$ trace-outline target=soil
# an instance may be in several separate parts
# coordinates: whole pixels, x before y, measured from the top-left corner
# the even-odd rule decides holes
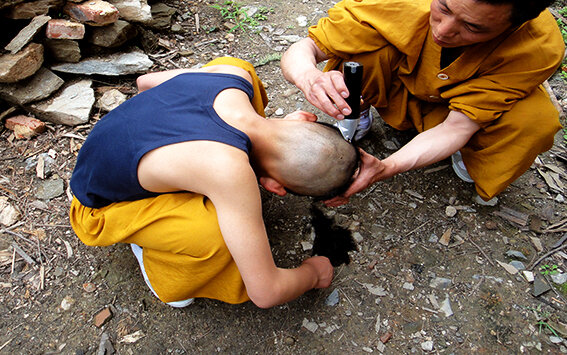
[[[316,203],[336,224],[352,230],[358,249],[350,253],[351,263],[336,268],[334,281],[328,289],[311,291],[290,303],[263,311],[251,303],[232,305],[201,298],[187,308],[177,309],[163,304],[152,295],[143,280],[134,257],[126,244],[93,249],[80,243],[68,223],[69,190],[49,199],[38,197],[47,181],[63,181],[66,190],[81,141],[104,112],[95,111],[89,124],[73,128],[54,125],[45,133],[30,140],[11,140],[8,129],[0,134],[0,193],[23,212],[20,221],[12,228],[2,228],[0,238],[0,354],[159,354],[214,353],[307,354],[384,353],[388,354],[431,353],[468,354],[567,353],[567,324],[566,287],[557,286],[535,298],[532,285],[520,273],[513,275],[498,263],[511,263],[510,251],[521,252],[527,260],[519,259],[545,283],[539,268],[544,265],[567,273],[567,256],[557,251],[539,261],[565,234],[566,211],[564,193],[546,179],[555,167],[566,171],[566,142],[561,131],[551,151],[541,155],[537,163],[500,195],[497,206],[482,206],[473,201],[474,188],[455,176],[448,160],[380,182],[351,199],[350,204],[334,209]],[[333,5],[329,0],[306,0],[294,3],[272,0],[266,3],[247,0],[240,4],[269,9],[259,31],[235,29],[230,33],[219,10],[204,1],[165,1],[179,11],[174,20],[181,25],[180,32],[155,32],[161,43],[153,49],[156,70],[196,66],[222,55],[236,56],[256,64],[259,76],[265,81],[270,100],[267,113],[274,119],[298,109],[313,111],[326,121],[281,74],[278,59],[294,37],[304,37],[308,28]],[[307,244],[314,242],[310,220],[311,198],[289,196],[283,198],[263,192],[264,215],[277,265],[292,268],[312,253]],[[415,132],[396,132],[377,119],[369,136],[360,143],[362,148],[382,159],[409,140]],[[26,167],[27,159],[50,152],[55,161],[46,179],[39,178],[33,165]],[[96,87],[134,87],[135,77],[94,78]],[[557,73],[550,81],[560,106],[565,109],[565,84]],[[111,315],[102,325],[97,324],[102,310],[109,310]],[[195,31],[195,14],[199,15],[200,31]],[[564,174],[557,177],[559,184],[567,179]],[[176,51],[170,58],[160,54]]]

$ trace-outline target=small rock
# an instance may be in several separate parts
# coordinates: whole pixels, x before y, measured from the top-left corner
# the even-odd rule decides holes
[[[52,19],[47,23],[46,36],[49,39],[54,39],[61,40],[65,39],[70,40],[80,40],[84,38],[85,34],[85,26],[80,23],[64,19]]]
[[[414,290],[414,287],[412,283],[406,282],[405,282],[402,287],[407,290]]]
[[[100,341],[98,350],[97,355],[111,355],[115,353],[115,350],[110,340],[110,339],[109,335],[105,332],[104,332],[101,337],[101,341]]]
[[[89,282],[83,284],[83,288],[86,292],[91,293],[95,291],[96,289],[96,287],[93,283]]]
[[[80,4],[67,2],[62,11],[74,20],[78,22],[87,24],[93,26],[103,26],[111,24],[117,21],[120,15],[119,11],[114,5],[102,0],[93,0],[89,1],[86,1]]]
[[[522,273],[523,274],[526,281],[530,282],[530,283],[534,281],[534,276],[533,272],[527,270],[523,270]]]
[[[448,295],[447,295],[444,301],[441,302],[439,310],[444,313],[446,317],[449,317],[453,315],[453,313]]]
[[[99,99],[96,103],[96,106],[108,112],[116,108],[127,100],[127,96],[123,94],[123,93],[116,89],[112,89],[105,92]]]
[[[14,54],[7,54],[0,56],[0,83],[14,83],[27,78],[33,75],[40,69],[43,62],[44,47],[40,44],[34,43],[29,43],[25,48]]]
[[[149,70],[153,63],[146,54],[136,51],[125,53],[117,53],[93,58],[85,59],[77,63],[63,63],[52,66],[50,70],[75,74],[93,75],[94,74],[99,75],[116,76],[143,73]]]
[[[422,350],[427,351],[432,351],[434,346],[434,345],[433,341],[426,341],[422,343],[421,342],[421,346]]]
[[[561,285],[567,283],[567,273],[562,273],[558,274],[555,274],[550,276],[552,281],[557,284]]]
[[[108,0],[108,2],[115,6],[118,10],[122,19],[129,21],[136,22],[147,23],[151,22],[152,18],[152,9],[148,4],[148,0]]]
[[[338,304],[339,302],[339,296],[338,289],[334,289],[329,295],[326,299],[325,304],[329,306],[334,306]]]
[[[45,123],[32,117],[30,117],[23,115],[19,115],[6,119],[5,123],[5,127],[10,130],[14,130],[14,134],[17,139],[29,139],[46,131],[46,127]]]
[[[296,18],[296,20],[298,24],[298,26],[302,27],[306,27],[307,25],[307,20],[306,16],[301,15]]]
[[[457,213],[457,209],[455,207],[451,206],[447,206],[445,210],[445,214],[449,217],[454,217]]]
[[[430,281],[430,287],[440,289],[446,289],[450,287],[452,283],[452,280],[447,278],[440,277],[436,277]]]
[[[358,232],[354,232],[352,236],[356,243],[360,243],[364,240],[363,239],[362,235]]]
[[[317,331],[318,327],[319,327],[317,323],[309,321],[308,320],[304,318],[302,325],[305,328],[311,332],[314,333]]]
[[[52,17],[41,15],[33,18],[31,22],[19,32],[17,36],[7,45],[6,45],[5,49],[11,52],[11,54],[15,54],[17,52],[30,42],[33,38],[39,31]]]
[[[489,230],[496,230],[498,228],[498,224],[494,221],[490,220],[485,223],[485,227]]]
[[[10,226],[14,224],[20,220],[21,214],[18,209],[9,202],[8,198],[4,196],[0,196],[0,224],[6,226]]]
[[[94,320],[94,325],[99,328],[103,326],[107,321],[111,319],[112,315],[111,309],[107,307],[105,308],[95,315]]]
[[[554,200],[559,203],[561,203],[565,202],[565,199],[563,195],[559,194],[555,197],[555,199]]]
[[[75,300],[70,296],[66,296],[62,301],[60,305],[60,308],[64,311],[68,311],[72,306],[75,302]]]
[[[278,116],[283,116],[284,112],[285,111],[281,108],[279,108],[275,111],[275,115]]]
[[[537,297],[550,290],[551,289],[549,285],[539,277],[535,279],[533,285],[533,289],[532,293],[534,297]]]
[[[525,266],[522,262],[517,260],[514,260],[509,263],[509,264],[519,271],[525,270]]]
[[[506,252],[505,255],[509,257],[524,260],[528,260],[528,259],[522,252],[514,250],[510,250]]]
[[[428,240],[428,242],[433,243],[437,243],[438,241],[438,237],[436,236],[438,235],[432,234]]]
[[[305,241],[304,241],[301,242],[303,252],[304,251],[312,250],[313,248],[313,244],[309,242]]]
[[[49,200],[59,196],[64,193],[64,183],[62,179],[48,179],[39,183],[37,187],[34,195],[37,199],[44,200]]]
[[[554,336],[550,336],[549,338],[552,343],[555,344],[559,344],[563,342],[563,339],[560,337]]]

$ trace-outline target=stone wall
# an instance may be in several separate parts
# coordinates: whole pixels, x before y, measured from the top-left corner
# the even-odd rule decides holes
[[[113,77],[147,72],[154,62],[140,49],[140,37],[150,29],[166,29],[170,24],[175,10],[162,3],[149,5],[145,0],[93,0],[82,2],[75,0],[3,0],[0,4],[0,44],[2,48],[0,54],[0,97],[2,101],[0,116],[5,122],[5,127],[14,130],[16,137],[26,138],[45,130],[45,122],[74,126],[87,122],[96,101],[91,76],[98,75]],[[108,111],[125,100],[127,96],[117,90],[109,90],[98,100],[102,110]],[[10,118],[12,112],[22,114]]]

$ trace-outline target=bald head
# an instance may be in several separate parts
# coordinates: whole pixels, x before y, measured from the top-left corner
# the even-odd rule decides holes
[[[350,185],[354,173],[358,165],[358,153],[354,145],[344,140],[338,129],[321,123],[301,122],[298,126],[288,129],[280,130],[276,144],[276,149],[279,153],[275,165],[275,174],[287,189],[298,194],[319,197],[327,197],[341,193]]]

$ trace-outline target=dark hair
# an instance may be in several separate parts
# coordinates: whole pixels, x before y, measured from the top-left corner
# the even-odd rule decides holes
[[[512,9],[510,17],[510,21],[513,26],[518,26],[529,20],[533,19],[537,17],[548,7],[555,1],[553,0],[477,0],[477,1],[494,5],[511,5]]]

